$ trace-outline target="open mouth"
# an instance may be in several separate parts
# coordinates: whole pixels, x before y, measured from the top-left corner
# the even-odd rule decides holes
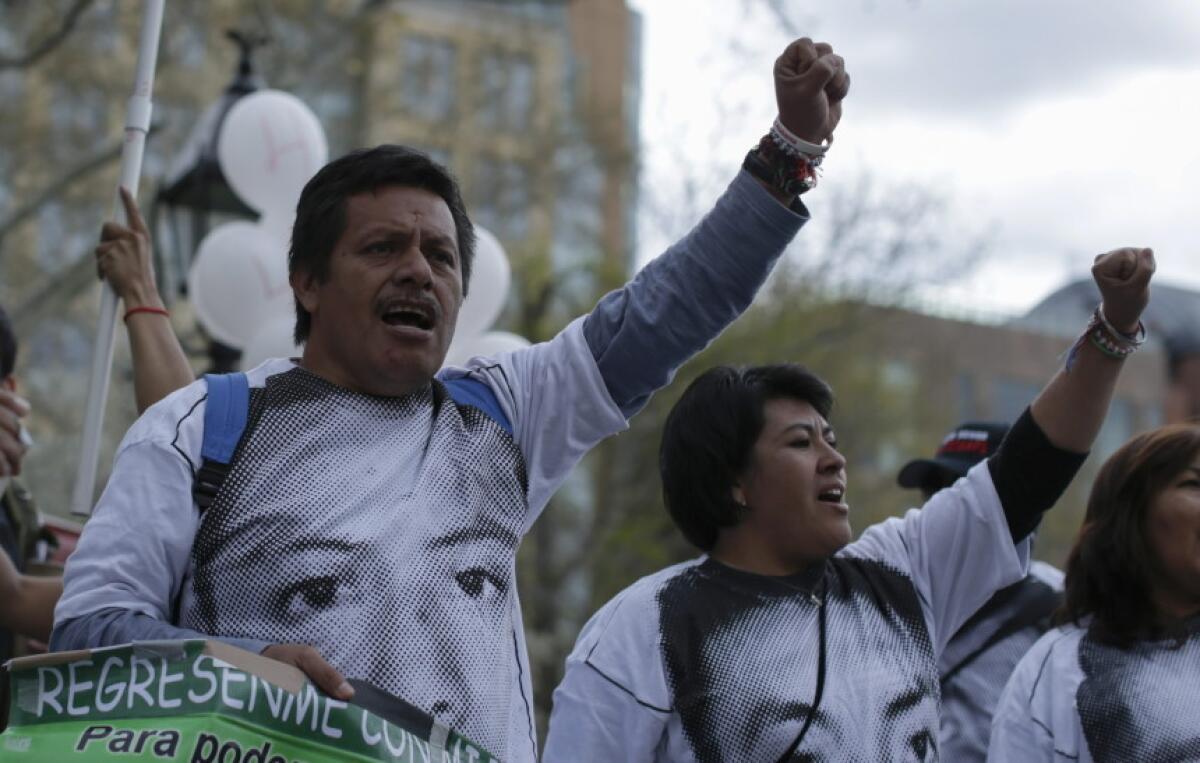
[[[410,304],[391,305],[382,313],[382,319],[388,326],[414,328],[424,331],[429,331],[433,329],[436,323],[434,311],[428,306],[409,303]]]
[[[818,494],[818,500],[822,502],[844,505],[845,490],[841,487],[834,487],[823,491]]]

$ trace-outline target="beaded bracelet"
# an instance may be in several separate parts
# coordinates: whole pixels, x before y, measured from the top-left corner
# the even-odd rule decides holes
[[[1130,345],[1135,349],[1145,343],[1146,333],[1145,328],[1140,319],[1137,327],[1132,335],[1123,333],[1114,327],[1108,320],[1103,310],[1104,306],[1102,301],[1097,307],[1093,315],[1093,321],[1097,321],[1102,324],[1109,334],[1118,338],[1122,343]]]
[[[788,196],[796,196],[804,193],[816,186],[821,157],[812,157],[799,153],[791,153],[780,147],[772,134],[768,132],[747,155],[743,166],[750,174]]]
[[[1085,341],[1088,341],[1105,355],[1122,361],[1133,353],[1145,342],[1146,332],[1144,324],[1140,321],[1134,334],[1130,335],[1117,330],[1107,319],[1103,311],[1103,302],[1095,310],[1084,332],[1068,351],[1064,369],[1069,373],[1079,350]]]

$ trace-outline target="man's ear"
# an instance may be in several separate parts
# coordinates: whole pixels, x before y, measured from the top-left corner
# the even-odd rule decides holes
[[[289,281],[296,298],[310,314],[314,313],[319,303],[319,280],[305,270],[297,270],[289,275]]]

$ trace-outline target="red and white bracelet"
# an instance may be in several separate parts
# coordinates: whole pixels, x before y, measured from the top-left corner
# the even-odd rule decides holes
[[[827,140],[823,145],[812,143],[801,138],[793,133],[782,123],[781,119],[777,117],[772,125],[770,133],[772,137],[784,152],[803,155],[818,164],[831,146],[831,140]]]

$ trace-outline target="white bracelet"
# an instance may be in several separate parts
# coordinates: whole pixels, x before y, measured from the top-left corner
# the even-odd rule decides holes
[[[1138,325],[1132,335],[1126,334],[1115,328],[1109,321],[1104,312],[1104,305],[1101,301],[1095,312],[1095,317],[1113,337],[1113,338],[1130,346],[1135,349],[1145,343],[1146,335],[1146,331],[1143,323],[1139,320]]]
[[[772,129],[780,138],[803,154],[814,157],[824,156],[831,144],[831,140],[827,140],[824,145],[814,144],[798,137],[787,128],[777,116]]]

